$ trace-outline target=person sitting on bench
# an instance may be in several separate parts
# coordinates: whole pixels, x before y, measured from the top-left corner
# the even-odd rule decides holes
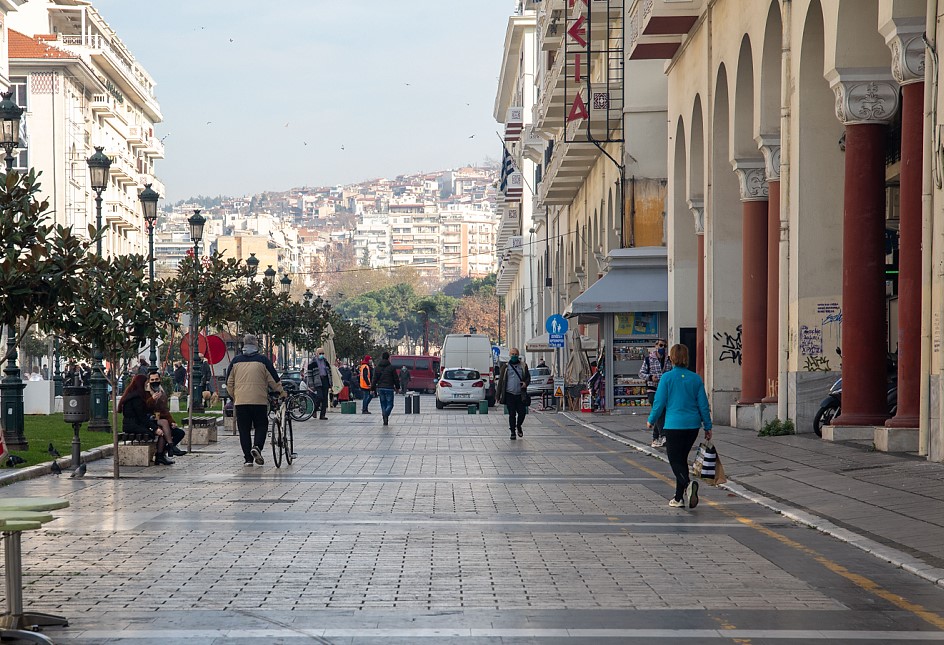
[[[173,443],[169,448],[168,453],[174,456],[182,456],[188,453],[177,447],[185,436],[185,431],[177,425],[170,411],[167,393],[162,387],[161,378],[158,373],[150,373],[148,377],[149,393],[153,403],[154,415],[158,424],[163,431],[165,437],[171,437]]]
[[[174,463],[166,454],[170,443],[165,439],[164,430],[160,428],[153,414],[153,402],[145,387],[147,379],[145,375],[138,374],[134,376],[118,403],[117,410],[123,414],[122,433],[136,435],[144,435],[157,438],[157,450],[154,463],[162,465],[170,465]]]

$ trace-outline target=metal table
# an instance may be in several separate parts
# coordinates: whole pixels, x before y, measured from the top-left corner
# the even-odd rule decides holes
[[[9,639],[18,639],[46,645],[54,645],[50,638],[28,628],[42,626],[68,626],[68,620],[64,617],[37,612],[24,611],[22,596],[22,578],[21,535],[22,531],[37,529],[54,518],[48,511],[69,507],[69,501],[56,498],[36,498],[24,497],[0,499],[0,528],[3,536],[6,582],[7,612],[0,617],[0,640]]]

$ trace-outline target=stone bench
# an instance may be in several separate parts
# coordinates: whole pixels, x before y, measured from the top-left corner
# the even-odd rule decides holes
[[[194,416],[192,420],[193,424],[192,428],[187,426],[188,420],[185,418],[181,420],[182,425],[190,434],[190,443],[198,445],[206,445],[210,443],[218,441],[218,429],[219,417],[213,416]]]
[[[145,467],[153,465],[156,453],[157,437],[151,434],[119,433],[118,438],[118,465],[123,466],[134,466]]]

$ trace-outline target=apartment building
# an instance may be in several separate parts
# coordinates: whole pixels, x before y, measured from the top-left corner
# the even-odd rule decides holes
[[[104,191],[102,225],[107,229],[103,248],[108,254],[147,253],[147,234],[137,195],[147,182],[162,196],[166,191],[155,175],[155,162],[164,157],[164,146],[154,133],[154,125],[163,119],[154,91],[155,82],[92,5],[64,0],[25,0],[7,19],[10,35],[10,78],[25,109],[27,145],[17,162],[43,171],[42,189],[59,223],[76,226],[79,231],[95,223],[94,194],[90,187],[86,160],[99,145],[112,160],[108,185]]]

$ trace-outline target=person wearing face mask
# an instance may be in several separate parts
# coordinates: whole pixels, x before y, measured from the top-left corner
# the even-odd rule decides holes
[[[309,379],[311,386],[317,394],[315,412],[319,413],[319,419],[323,420],[327,419],[326,414],[328,403],[329,392],[333,386],[332,379],[332,370],[325,357],[325,353],[323,348],[318,348],[316,357],[309,363],[308,368]]]
[[[516,432],[518,437],[523,437],[523,430],[522,426],[528,410],[527,395],[527,388],[531,380],[527,365],[522,362],[517,348],[510,348],[508,363],[502,366],[497,387],[498,402],[507,406],[509,419],[510,439],[516,441]]]
[[[170,438],[170,444],[166,451],[168,455],[179,456],[188,454],[179,448],[179,444],[185,436],[184,430],[178,427],[170,411],[167,393],[162,387],[161,378],[158,373],[149,373],[148,378],[148,386],[151,397],[153,412],[159,426],[163,431],[164,436]]]
[[[639,378],[646,380],[647,396],[650,407],[653,403],[661,376],[673,367],[672,360],[666,355],[666,341],[662,339],[657,339],[653,348],[644,360],[639,372]],[[652,436],[651,447],[661,447],[665,445],[666,440],[663,434],[664,413],[651,424]]]

